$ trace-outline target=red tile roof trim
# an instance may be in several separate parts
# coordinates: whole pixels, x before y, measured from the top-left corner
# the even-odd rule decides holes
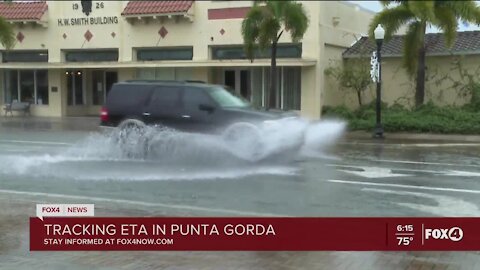
[[[138,15],[161,14],[178,13],[187,12],[192,6],[194,1],[129,1],[127,5],[121,15]]]
[[[24,2],[6,2],[2,1],[0,4],[0,16],[8,20],[40,20],[48,8],[46,1]]]
[[[234,8],[229,8],[209,9],[208,12],[208,20],[229,19],[238,19],[242,18],[243,19],[251,8],[252,7],[236,7]]]

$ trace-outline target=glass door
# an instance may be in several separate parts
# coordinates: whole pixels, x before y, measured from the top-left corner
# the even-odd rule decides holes
[[[116,71],[93,70],[91,74],[92,80],[92,87],[91,85],[92,93],[92,105],[103,105],[106,99],[106,97],[112,86],[112,85],[118,81],[118,76]]]
[[[106,71],[105,74],[105,95],[104,97],[106,101],[106,97],[110,90],[113,84],[118,82],[118,73],[115,71]]]
[[[84,105],[85,103],[84,79],[85,78],[84,73],[82,70],[72,70],[66,72],[67,80],[67,89],[68,93],[67,96],[68,100],[67,104],[70,105]]]

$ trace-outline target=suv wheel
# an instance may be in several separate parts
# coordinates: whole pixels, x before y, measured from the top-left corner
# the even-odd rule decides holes
[[[123,155],[129,158],[145,158],[148,152],[148,144],[147,127],[142,121],[135,119],[127,119],[120,123],[118,127],[117,141]]]
[[[236,156],[246,160],[253,161],[257,161],[263,158],[264,147],[261,134],[259,128],[252,124],[243,122],[239,122],[231,125],[224,131],[223,135],[223,139],[229,151],[233,153]]]

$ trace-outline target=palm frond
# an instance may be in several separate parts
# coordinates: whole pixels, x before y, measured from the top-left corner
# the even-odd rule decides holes
[[[441,29],[444,34],[447,46],[450,47],[453,45],[456,37],[456,35],[458,24],[457,18],[455,16],[454,12],[450,9],[444,6],[440,6],[435,9],[435,15],[437,19],[437,23],[435,25]]]
[[[438,7],[444,7],[450,9],[454,14],[456,18],[466,22],[473,22],[480,25],[480,8],[474,1],[470,0],[471,1],[436,1]]]
[[[373,40],[374,36],[374,31],[378,24],[382,24],[385,30],[385,40],[389,40],[399,29],[402,25],[406,24],[415,19],[414,14],[410,11],[406,5],[401,5],[394,7],[390,8],[386,8],[376,15],[372,20],[369,26],[369,35]]]
[[[435,1],[408,1],[407,4],[408,9],[415,15],[415,17],[422,21],[434,21],[435,19],[434,6],[435,8]]]
[[[260,26],[264,18],[263,8],[259,6],[253,6],[249,11],[246,16],[242,23],[241,30],[244,42],[244,48],[247,58],[253,61],[254,56],[254,52],[256,48],[256,44],[258,41],[260,33]]]
[[[404,4],[404,3],[409,1],[405,0],[380,0],[379,2],[381,3],[383,7],[387,7],[393,4]]]
[[[282,15],[284,6],[286,2],[292,2],[287,0],[288,1],[266,1],[266,8],[270,11],[272,12],[274,18],[280,19]]]
[[[383,7],[387,7],[394,1],[384,0],[380,0],[379,2],[381,3]]]
[[[272,16],[269,16],[264,18],[260,24],[259,31],[259,35],[258,44],[261,50],[265,49],[274,42],[276,42],[277,38],[277,33],[279,32],[280,28],[280,23],[276,18]]]
[[[0,18],[0,42],[6,49],[10,49],[14,46],[15,40],[15,34],[12,26],[5,18],[1,17]]]
[[[298,42],[304,35],[307,29],[309,24],[309,20],[306,14],[306,11],[301,3],[286,2],[283,12],[284,12],[282,18],[285,28],[289,31],[293,42]]]
[[[268,0],[266,1],[254,1],[254,4],[247,14],[242,23],[241,30],[244,42],[244,49],[247,56],[252,62],[255,57],[255,52],[257,48],[263,50],[269,48],[272,44],[277,43],[281,34],[286,29],[290,31],[293,42],[297,42],[302,38],[308,27],[308,18],[302,5],[292,0],[280,1]],[[281,29],[283,25],[285,29]]]

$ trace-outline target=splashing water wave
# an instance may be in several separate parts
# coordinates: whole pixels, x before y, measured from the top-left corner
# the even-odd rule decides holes
[[[227,178],[239,178],[251,175],[295,175],[299,169],[291,166],[289,161],[295,159],[300,154],[312,156],[312,153],[320,153],[335,142],[342,134],[345,128],[345,123],[337,121],[324,121],[313,123],[297,120],[291,120],[278,125],[273,125],[259,130],[257,134],[261,144],[262,155],[260,159],[249,159],[245,153],[246,149],[245,145],[238,145],[219,136],[179,132],[170,130],[160,130],[149,127],[144,135],[148,140],[148,149],[147,154],[141,157],[126,154],[124,150],[118,142],[119,134],[115,132],[111,134],[93,133],[83,140],[57,153],[27,156],[18,154],[0,154],[0,174],[9,175],[19,175],[37,177],[48,177],[91,180],[123,180],[127,181],[166,180],[185,180]],[[138,138],[128,142],[133,149],[141,149]],[[302,149],[295,148],[302,143]]]

